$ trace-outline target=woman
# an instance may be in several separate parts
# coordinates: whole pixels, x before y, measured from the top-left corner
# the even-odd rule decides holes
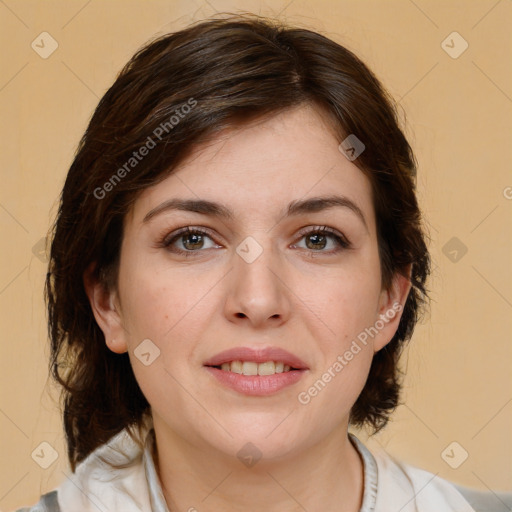
[[[412,151],[399,126],[393,104],[373,74],[348,50],[319,34],[252,17],[209,20],[152,42],[133,57],[99,103],[68,173],[55,226],[47,284],[53,375],[63,387],[65,428],[72,475],[31,510],[172,511],[289,510],[363,512],[492,510],[495,502],[485,496],[482,509],[474,495],[428,473],[395,461],[386,454],[372,454],[348,429],[350,425],[382,429],[398,402],[400,386],[397,362],[405,343],[410,339],[424,298],[429,260],[414,190],[415,163]]]

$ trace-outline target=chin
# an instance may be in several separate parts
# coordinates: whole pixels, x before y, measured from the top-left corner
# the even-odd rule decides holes
[[[265,460],[271,460],[285,458],[306,442],[307,436],[305,432],[290,432],[290,425],[284,425],[283,419],[290,413],[277,415],[268,415],[267,419],[262,419],[262,415],[246,415],[235,423],[223,422],[226,429],[233,437],[227,435],[214,439],[210,439],[210,443],[217,449],[231,456],[235,456],[240,459],[247,455]]]

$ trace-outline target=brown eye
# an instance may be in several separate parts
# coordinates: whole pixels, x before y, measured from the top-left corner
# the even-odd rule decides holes
[[[161,244],[161,246],[166,248],[167,251],[178,253],[188,253],[201,252],[202,250],[221,247],[214,242],[211,235],[208,232],[201,229],[187,227],[171,234],[165,237]]]
[[[350,244],[343,235],[325,226],[323,227],[319,227],[300,232],[301,238],[298,243],[294,244],[293,247],[305,249],[314,252],[318,252],[328,254],[336,253],[338,251],[350,247]],[[302,240],[304,240],[304,245],[302,245]]]
[[[183,246],[188,250],[199,249],[203,247],[204,243],[204,238],[202,234],[192,233],[181,236]]]
[[[314,234],[310,234],[305,237],[306,241],[306,246],[310,249],[314,250],[323,249],[326,247],[328,241],[326,236],[321,234],[316,233]]]

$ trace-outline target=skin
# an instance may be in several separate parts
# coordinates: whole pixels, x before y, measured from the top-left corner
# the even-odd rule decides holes
[[[100,283],[85,280],[92,307],[110,349],[119,354],[128,350],[136,378],[152,409],[157,447],[157,467],[169,510],[232,511],[236,510],[281,511],[360,510],[363,488],[363,465],[347,436],[349,414],[367,378],[373,354],[391,341],[401,316],[399,311],[307,405],[300,404],[298,394],[308,389],[348,349],[355,338],[397,303],[404,304],[411,285],[406,278],[396,275],[389,290],[382,290],[375,220],[370,183],[365,175],[337,149],[340,141],[315,107],[305,105],[268,118],[226,130],[198,149],[165,180],[143,191],[126,217],[117,290],[105,291]],[[301,358],[309,368],[298,383],[266,397],[245,396],[223,386],[204,369],[203,363],[217,353],[236,346],[284,348]],[[231,219],[200,213],[167,209],[144,222],[146,214],[171,198],[208,200],[221,203],[234,212]],[[364,221],[351,208],[338,206],[291,216],[285,214],[290,202],[335,194],[347,198],[360,208]],[[188,235],[163,248],[160,240],[185,226],[206,227],[212,232],[199,243]],[[254,262],[248,264],[235,250],[248,235],[254,238],[264,251]],[[134,351],[143,339],[151,339],[161,354],[147,367],[135,357]],[[316,229],[324,226],[334,229],[349,241],[349,248],[343,248],[328,234],[325,239],[299,233],[304,228]],[[255,445],[263,457],[250,469],[240,462],[236,454],[248,441]],[[173,251],[175,247],[190,251],[188,258]]]

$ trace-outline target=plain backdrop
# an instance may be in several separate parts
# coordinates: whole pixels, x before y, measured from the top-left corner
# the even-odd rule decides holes
[[[397,457],[453,481],[482,489],[501,490],[512,489],[512,378],[511,373],[512,319],[512,138],[511,0],[401,0],[383,1],[314,0],[257,1],[243,0],[132,1],[68,0],[22,1],[0,0],[0,104],[1,108],[0,219],[2,247],[0,263],[0,312],[2,325],[0,351],[0,511],[35,502],[40,494],[56,486],[68,471],[57,398],[47,380],[48,346],[43,292],[46,264],[42,241],[57,210],[57,199],[77,144],[97,103],[131,55],[149,39],[220,12],[253,11],[321,32],[356,52],[376,73],[406,113],[406,132],[419,160],[418,195],[427,221],[433,265],[430,311],[417,329],[402,364],[406,372],[403,400],[388,428],[368,442],[370,447],[382,446]],[[42,451],[58,457],[47,469],[42,468],[36,455]]]

